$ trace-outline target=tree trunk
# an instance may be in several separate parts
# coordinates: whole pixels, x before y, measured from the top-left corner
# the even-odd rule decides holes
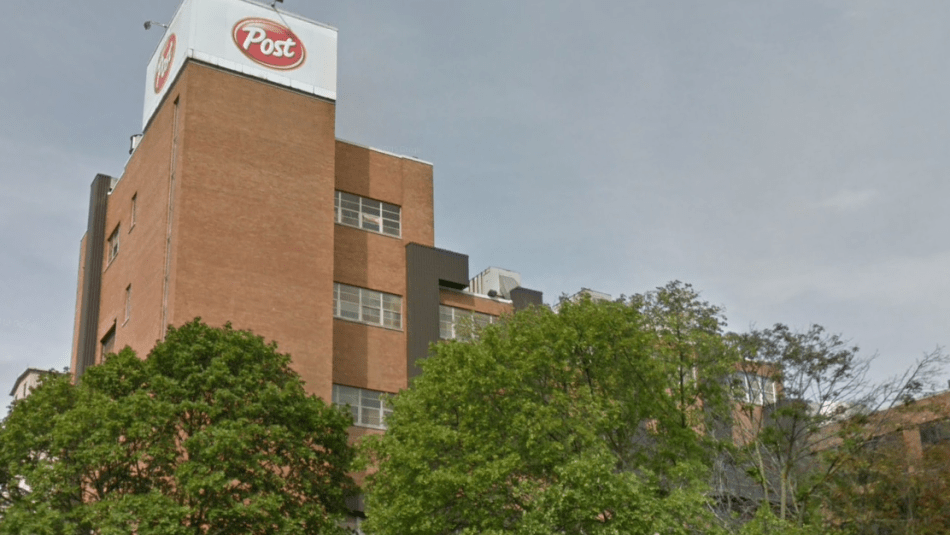
[[[788,472],[787,468],[783,468],[781,472],[780,507],[780,520],[785,521],[787,517],[787,499],[788,477]]]

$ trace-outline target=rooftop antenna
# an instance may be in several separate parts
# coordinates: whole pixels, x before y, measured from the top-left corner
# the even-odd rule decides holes
[[[167,30],[168,29],[168,25],[159,22],[151,21],[147,21],[144,23],[144,27],[147,31],[148,30],[153,26],[151,25],[156,25],[166,29]]]
[[[276,9],[276,3],[283,3],[283,0],[273,0],[271,7]]]

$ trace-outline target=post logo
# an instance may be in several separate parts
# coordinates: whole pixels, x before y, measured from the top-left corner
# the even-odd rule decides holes
[[[306,52],[304,46],[298,37],[288,28],[270,20],[258,18],[247,18],[238,22],[234,27],[232,33],[233,41],[245,56],[257,63],[270,68],[282,70],[289,70],[296,69],[304,63]]]
[[[168,79],[171,71],[171,65],[174,57],[177,41],[176,35],[172,33],[167,40],[157,61],[155,72],[154,87],[155,93],[160,93]]]

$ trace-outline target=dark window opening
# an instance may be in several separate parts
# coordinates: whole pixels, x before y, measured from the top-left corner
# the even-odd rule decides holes
[[[115,338],[116,331],[116,327],[114,324],[111,328],[107,333],[101,340],[101,357],[105,357],[106,355],[114,352]]]

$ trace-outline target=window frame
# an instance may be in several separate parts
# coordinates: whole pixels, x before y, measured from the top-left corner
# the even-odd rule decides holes
[[[348,407],[353,418],[353,426],[384,430],[388,429],[385,422],[387,416],[392,414],[392,408],[388,406],[388,397],[392,395],[386,392],[367,389],[334,383],[332,386],[331,399],[332,404],[341,407]],[[356,405],[343,400],[345,394],[350,400],[355,396]],[[376,423],[371,423],[375,419]]]
[[[115,228],[107,240],[107,266],[111,264],[119,254],[120,240],[120,232],[121,224],[117,224]]]
[[[738,375],[742,383],[742,402],[763,406],[772,404],[776,402],[778,398],[777,384],[771,378],[750,372],[739,372]]]
[[[114,322],[106,333],[100,340],[100,362],[109,354],[113,354],[115,349],[116,327]]]
[[[470,320],[474,331],[476,331],[497,321],[498,317],[490,314],[448,305],[439,304],[439,336],[440,340],[463,340],[470,339],[474,336],[473,332],[471,337],[460,337],[456,329],[459,324],[460,320]],[[445,321],[446,313],[451,313],[451,322]],[[450,336],[444,336],[446,329],[450,330]]]
[[[942,418],[944,419],[937,419],[921,423],[918,428],[921,443],[923,447],[927,447],[937,445],[946,442],[950,439],[950,419]]]
[[[133,230],[136,222],[137,208],[137,192],[132,195],[130,205],[130,222],[129,233]]]
[[[401,238],[401,210],[400,206],[342,191],[336,189],[334,197],[334,220],[338,224],[395,238]]]
[[[403,330],[402,296],[334,282],[333,299],[333,316],[336,318],[394,330]]]

